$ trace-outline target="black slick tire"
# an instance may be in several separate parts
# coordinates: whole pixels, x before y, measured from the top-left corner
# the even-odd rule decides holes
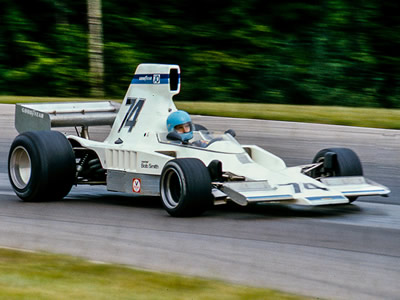
[[[357,154],[353,150],[346,148],[328,148],[319,151],[315,156],[312,163],[323,162],[330,157],[332,166],[328,169],[325,169],[325,165],[320,169],[313,172],[312,177],[316,178],[322,176],[332,177],[337,176],[363,176],[363,171],[361,162]],[[356,200],[358,197],[348,197],[350,203]]]
[[[75,182],[76,176],[76,168],[74,152],[71,145],[65,136],[61,133],[57,131],[33,131],[22,133],[16,137],[11,146],[8,158],[8,171],[10,183],[18,197],[25,201],[42,201],[57,200],[61,199],[67,195]]]
[[[208,170],[204,163],[198,159],[194,158],[182,158],[180,159],[173,159],[166,164],[163,169],[160,182],[160,192],[164,208],[171,216],[178,217],[183,217],[198,216],[212,206],[213,202],[213,198],[211,192],[212,187],[210,175]]]

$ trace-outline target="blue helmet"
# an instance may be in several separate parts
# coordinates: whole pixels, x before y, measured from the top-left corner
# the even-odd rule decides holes
[[[190,131],[185,133],[179,133],[181,136],[183,141],[187,141],[193,138],[193,128],[190,115],[186,112],[181,110],[179,110],[170,114],[167,119],[167,126],[168,132],[174,131],[176,126],[188,123],[190,124]]]

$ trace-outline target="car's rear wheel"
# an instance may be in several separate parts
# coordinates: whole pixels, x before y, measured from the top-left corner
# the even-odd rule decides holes
[[[200,215],[212,205],[213,201],[211,192],[212,188],[210,175],[207,168],[202,161],[194,158],[183,158],[169,161],[164,167],[162,173],[160,183],[160,192],[164,208],[171,216],[178,217],[183,217]]]
[[[363,171],[362,166],[359,158],[356,153],[352,150],[347,148],[328,148],[319,151],[315,156],[312,163],[323,163],[320,167],[313,170],[311,174],[313,178],[329,177],[340,176],[363,176]],[[355,201],[358,197],[348,197],[349,201],[351,202]]]
[[[9,179],[14,190],[18,197],[25,201],[41,201],[61,199],[67,195],[75,181],[76,171],[75,156],[72,148],[68,140],[62,133],[55,131],[34,131],[30,132],[25,132],[16,137],[11,146],[8,159],[8,169]]]

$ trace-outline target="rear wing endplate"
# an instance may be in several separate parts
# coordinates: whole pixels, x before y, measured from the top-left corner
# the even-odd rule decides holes
[[[74,127],[79,126],[85,128],[92,126],[108,125],[112,126],[120,107],[119,103],[112,101],[95,101],[91,102],[76,102],[54,103],[20,103],[16,104],[15,113],[15,128],[20,133],[33,130],[49,130],[53,127]]]

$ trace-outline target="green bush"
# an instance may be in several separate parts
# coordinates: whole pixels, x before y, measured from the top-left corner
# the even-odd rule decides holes
[[[121,0],[102,0],[103,10],[104,61],[105,65],[104,88],[107,97],[123,97],[138,64],[144,62],[180,64],[182,71],[182,91],[176,99],[230,102],[245,102],[320,105],[355,106],[399,108],[400,104],[398,88],[400,60],[397,51],[400,41],[399,19],[396,14],[398,7],[397,1],[367,1],[323,0],[317,6],[313,0],[289,0],[266,3],[260,0],[240,1],[200,1],[194,3],[182,0],[173,1],[142,2],[131,4]],[[0,3],[0,94],[84,97],[90,95],[88,57],[86,1],[79,0],[65,1],[36,0],[29,2],[17,1]]]

